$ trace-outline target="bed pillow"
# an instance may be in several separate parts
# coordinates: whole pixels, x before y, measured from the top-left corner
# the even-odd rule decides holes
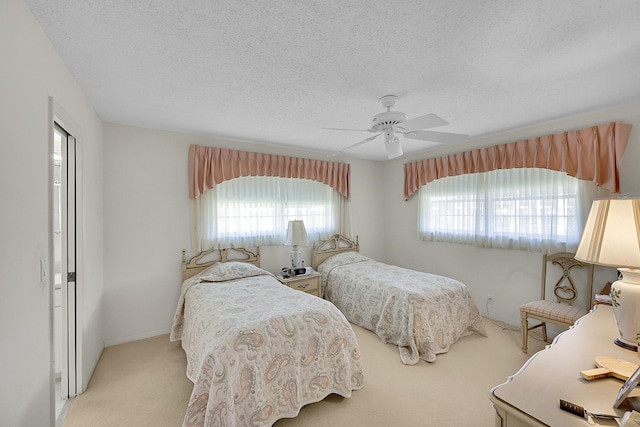
[[[252,264],[244,262],[219,262],[205,270],[199,277],[201,281],[214,282],[219,282],[261,275],[272,275],[271,273]]]
[[[348,251],[337,254],[330,257],[321,264],[318,268],[319,271],[324,270],[328,271],[336,267],[343,265],[362,262],[367,261],[371,261],[371,259],[357,252],[353,251]]]

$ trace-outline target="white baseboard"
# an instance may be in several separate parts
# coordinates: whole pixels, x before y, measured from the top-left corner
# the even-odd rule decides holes
[[[489,311],[479,312],[482,316],[492,320],[504,323],[507,325],[512,326],[516,328],[519,328],[521,323],[519,317],[518,319],[506,318],[502,316],[497,315]]]
[[[108,347],[129,342],[140,340],[170,333],[170,329],[164,329],[141,334],[107,340],[106,339],[104,343],[105,347]]]
[[[87,375],[86,376],[83,372],[83,379],[82,390],[77,394],[81,394],[85,392],[88,387],[88,384],[92,376],[95,371],[95,369],[104,349],[104,344],[102,349],[91,362],[88,366],[90,366],[90,368]]]
[[[481,311],[482,316],[491,320],[503,323],[516,329],[521,329],[521,323],[520,319],[511,319],[505,318],[501,316],[496,316],[486,312],[482,313]],[[547,335],[550,342],[558,335],[563,332],[567,329],[553,324],[547,323]],[[534,322],[538,322],[534,319],[530,320]],[[531,326],[534,323],[530,323]]]

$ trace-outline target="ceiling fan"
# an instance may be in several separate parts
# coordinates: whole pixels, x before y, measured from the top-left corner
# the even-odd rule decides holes
[[[396,134],[401,134],[406,138],[423,140],[440,143],[454,143],[461,142],[467,139],[468,135],[464,134],[432,131],[424,130],[428,129],[448,125],[447,121],[434,114],[423,115],[409,120],[405,113],[390,110],[398,104],[398,97],[394,95],[385,95],[378,100],[386,111],[375,115],[372,119],[371,128],[365,129],[323,128],[331,130],[376,132],[376,134],[341,150],[333,155],[339,154],[347,150],[363,144],[383,135],[386,152],[389,159],[397,158],[403,154],[402,148]]]

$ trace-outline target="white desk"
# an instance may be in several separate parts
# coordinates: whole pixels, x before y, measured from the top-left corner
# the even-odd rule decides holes
[[[557,336],[551,345],[531,357],[519,371],[505,382],[491,390],[489,397],[496,411],[495,427],[514,427],[529,426],[588,427],[586,420],[559,409],[559,400],[563,399],[584,407],[591,412],[622,415],[630,409],[626,403],[618,409],[613,410],[613,404],[623,383],[620,379],[609,378],[587,381],[580,377],[580,371],[595,368],[594,361],[596,356],[610,356],[626,360],[640,365],[640,359],[636,353],[621,348],[612,342],[619,336],[612,308],[606,305],[597,305],[592,312],[580,319],[573,327]],[[618,426],[615,421],[596,420],[597,425],[608,426]],[[639,395],[639,388],[631,392],[631,396]]]

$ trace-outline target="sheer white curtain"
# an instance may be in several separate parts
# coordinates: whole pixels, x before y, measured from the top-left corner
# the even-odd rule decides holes
[[[307,179],[255,176],[236,178],[220,183],[200,196],[194,203],[194,250],[203,250],[215,247],[250,247],[262,245],[279,245],[284,243],[288,221],[296,219],[303,220],[310,241],[325,239],[336,233],[348,234],[350,230],[348,203],[336,190],[325,184]]]
[[[419,189],[419,203],[418,232],[420,240],[429,240],[469,244],[486,247],[518,249],[551,253],[562,251],[574,252],[577,248],[592,202],[597,197],[605,197],[607,192],[590,181],[579,180],[562,172],[545,169],[506,169],[482,173],[462,175],[435,180]]]

